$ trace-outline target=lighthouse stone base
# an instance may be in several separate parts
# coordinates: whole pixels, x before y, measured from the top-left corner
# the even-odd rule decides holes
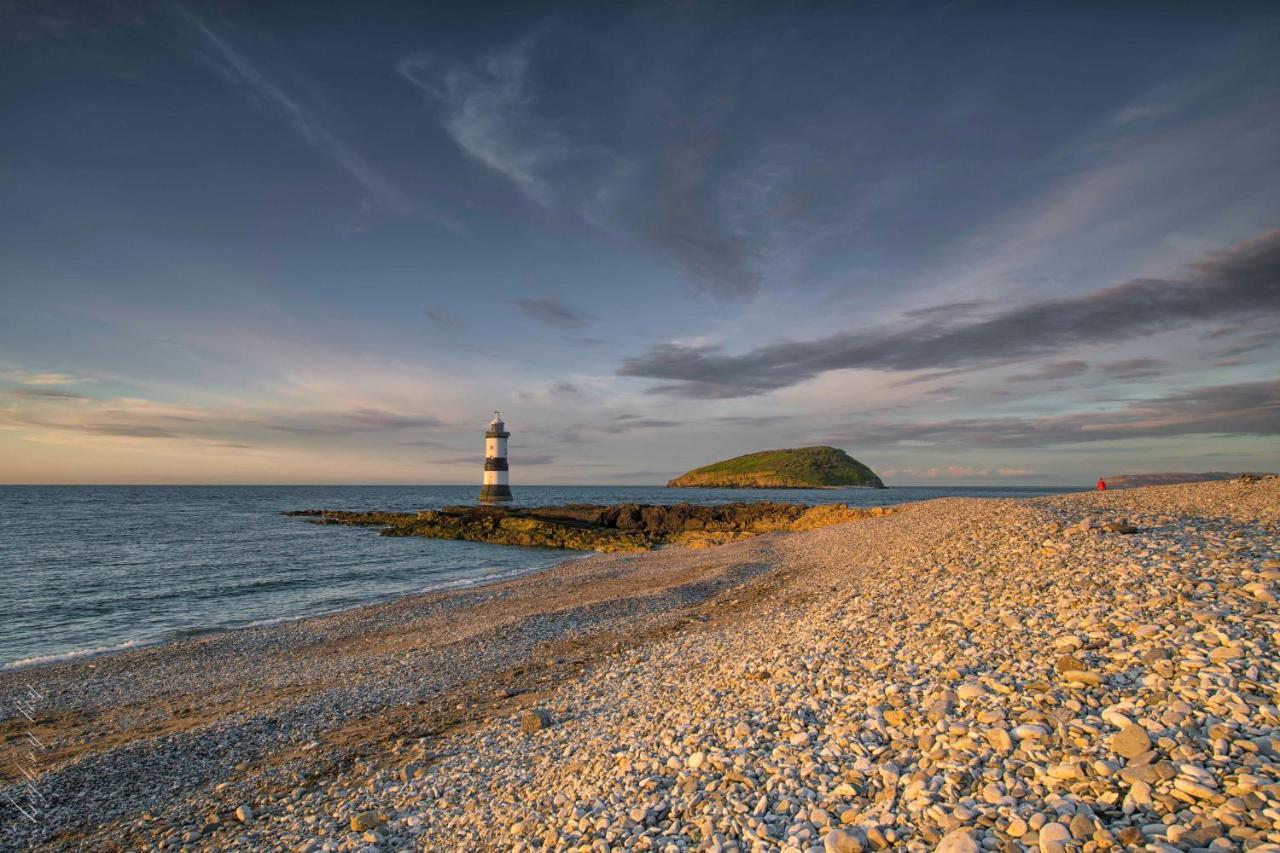
[[[484,484],[480,494],[480,500],[483,502],[508,502],[513,500],[512,492],[509,485],[505,484]]]

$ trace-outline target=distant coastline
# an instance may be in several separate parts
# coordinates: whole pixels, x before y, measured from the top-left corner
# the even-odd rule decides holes
[[[1203,482],[1209,482],[1239,479],[1243,477],[1275,477],[1275,473],[1221,472],[1203,472],[1199,473],[1179,472],[1163,472],[1144,474],[1122,474],[1106,476],[1102,478],[1109,488],[1129,488],[1159,485],[1173,485]]]

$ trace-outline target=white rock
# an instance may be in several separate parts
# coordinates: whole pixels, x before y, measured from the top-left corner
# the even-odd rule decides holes
[[[1049,822],[1040,828],[1038,835],[1039,841],[1039,848],[1042,853],[1065,853],[1072,838],[1070,832],[1066,826],[1057,822]]]
[[[978,853],[979,847],[971,832],[965,829],[956,829],[943,837],[936,848],[936,853]]]
[[[1011,733],[1013,738],[1017,741],[1039,739],[1048,736],[1048,729],[1042,726],[1034,724],[1023,724],[1014,728]]]

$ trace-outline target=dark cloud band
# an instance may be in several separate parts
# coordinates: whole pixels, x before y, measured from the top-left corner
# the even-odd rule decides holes
[[[1178,277],[1137,279],[1077,297],[1047,300],[976,319],[931,319],[891,331],[841,333],[814,340],[782,342],[731,356],[715,346],[662,345],[621,364],[619,375],[662,380],[652,391],[696,398],[737,397],[755,395],[798,384],[825,372],[839,369],[906,370],[949,368],[1045,355],[1089,343],[1122,341],[1201,322],[1280,313],[1280,229],[1190,263]]]
[[[1280,434],[1280,380],[1195,388],[1149,400],[1132,402],[1117,409],[1035,418],[972,418],[941,421],[857,421],[824,438],[832,442],[863,446],[890,446],[908,442],[914,446],[927,445],[974,448],[1022,448],[1139,438],[1155,438],[1199,434],[1240,436]]]

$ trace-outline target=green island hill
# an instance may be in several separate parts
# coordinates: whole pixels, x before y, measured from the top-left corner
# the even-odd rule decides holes
[[[718,462],[692,470],[668,482],[667,487],[772,488],[826,488],[851,487],[884,488],[884,484],[873,471],[838,448],[827,445],[757,452]]]

